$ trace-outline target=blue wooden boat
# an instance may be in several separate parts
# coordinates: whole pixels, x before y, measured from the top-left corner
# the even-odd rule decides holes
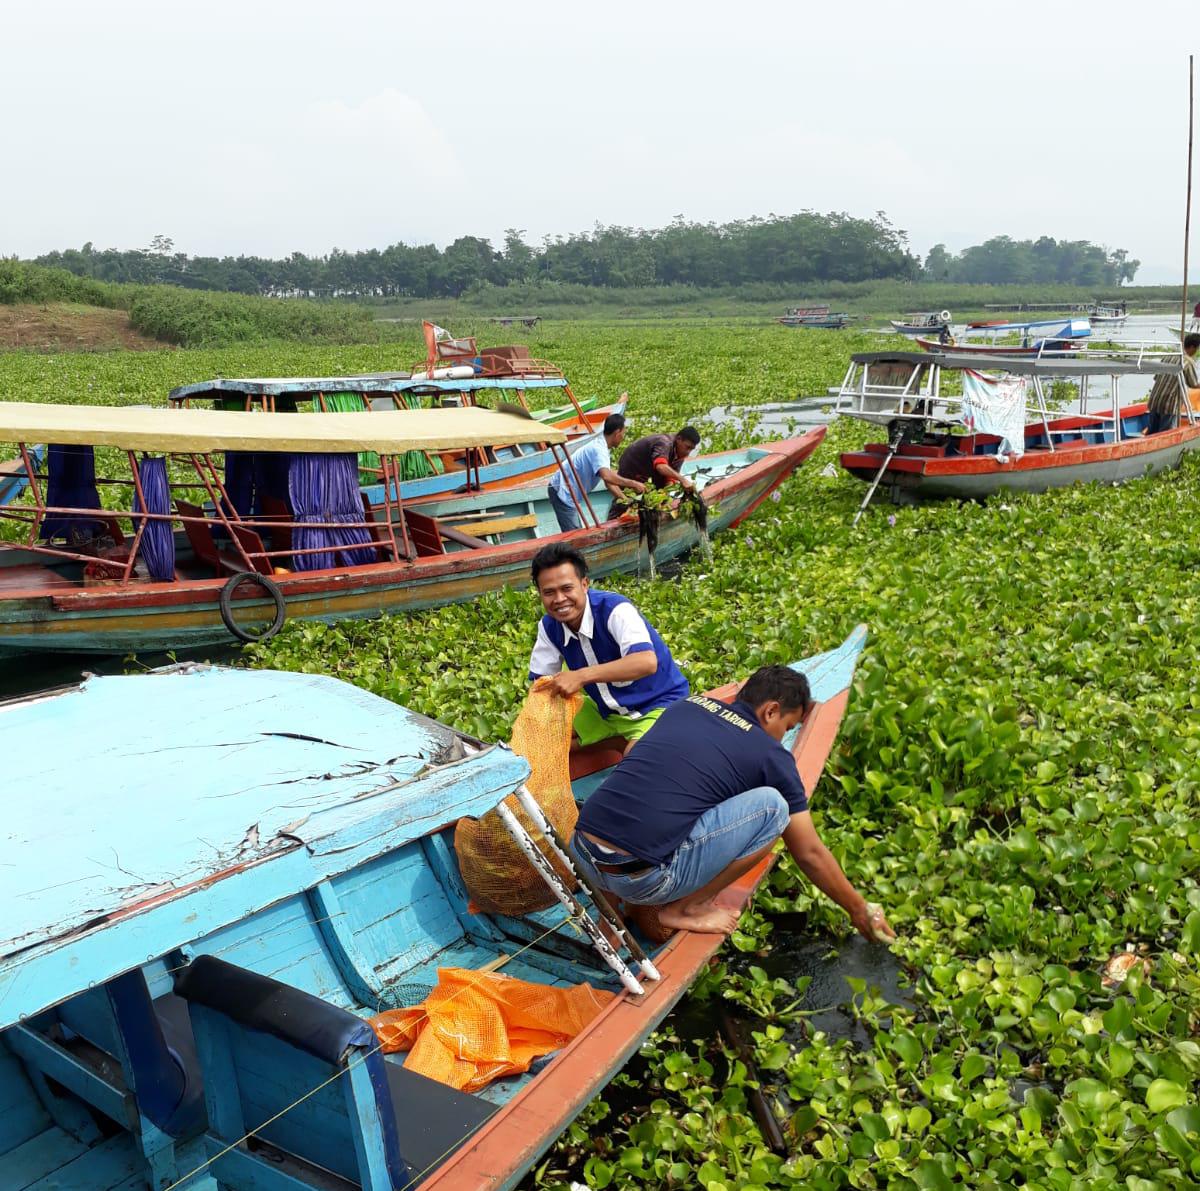
[[[167,395],[171,407],[186,410],[202,403],[226,411],[296,412],[305,409],[319,412],[388,411],[446,406],[493,405],[505,401],[525,407],[527,390],[571,394],[565,377],[478,377],[418,380],[407,373],[378,373],[344,377],[217,379],[177,387]],[[509,487],[546,479],[555,470],[556,461],[546,442],[490,443],[479,457],[455,451],[428,454],[417,460],[419,474],[401,480],[400,495],[406,502],[471,490]],[[567,433],[567,452],[572,455],[596,439],[608,413],[624,413],[628,399],[623,395],[616,403],[586,413],[579,405],[556,407],[549,423]],[[374,504],[382,500],[382,482],[363,485]]]
[[[7,1191],[332,1191],[336,1189],[474,1191],[510,1189],[669,1011],[716,949],[716,936],[679,933],[653,953],[659,979],[636,995],[620,988],[606,964],[570,930],[565,909],[513,920],[469,913],[452,846],[453,823],[489,811],[524,782],[528,765],[503,747],[481,748],[446,727],[327,677],[185,666],[139,676],[103,678],[0,706],[0,737],[12,782],[39,795],[10,803],[0,835],[0,895],[7,910],[0,931],[0,1186]],[[418,1003],[446,966],[492,970],[547,985],[587,983],[617,994],[581,1035],[535,1068],[470,1095],[434,1083],[380,1052],[364,1020],[381,1009]],[[809,676],[817,706],[790,743],[808,790],[815,788],[836,735],[865,633],[859,628],[839,647],[797,663]],[[615,752],[596,745],[573,758],[577,797],[585,796]],[[732,904],[744,903],[767,868],[767,861],[726,893]]]

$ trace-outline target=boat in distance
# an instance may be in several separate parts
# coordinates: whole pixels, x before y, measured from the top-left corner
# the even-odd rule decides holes
[[[898,333],[908,336],[926,335],[949,329],[951,322],[951,313],[947,308],[937,312],[910,312],[903,315],[900,320],[889,320],[891,327]]]
[[[1200,448],[1200,427],[1194,410],[1200,403],[1200,390],[1188,391],[1178,352],[1172,357],[1129,359],[1092,352],[1069,358],[1004,357],[963,353],[872,352],[854,355],[834,407],[839,413],[886,429],[886,439],[840,455],[841,465],[855,477],[884,488],[896,504],[921,497],[983,498],[1003,490],[1037,492],[1078,482],[1119,482],[1176,467],[1184,454]],[[1149,435],[1146,401],[1122,402],[1121,386],[1139,378],[1176,388],[1183,411],[1179,426]],[[1074,413],[1058,411],[1051,398],[1051,386],[1065,384],[1075,386]],[[943,386],[948,373],[961,378],[961,393]]]
[[[251,640],[291,619],[333,621],[438,606],[529,583],[529,561],[547,539],[565,540],[585,552],[594,575],[637,569],[649,561],[637,515],[609,516],[606,492],[586,496],[579,510],[584,527],[561,535],[544,487],[488,491],[429,505],[394,499],[397,461],[406,451],[474,448],[490,442],[546,442],[570,474],[564,432],[507,412],[469,408],[316,415],[0,404],[0,442],[51,441],[75,455],[52,454],[47,475],[28,462],[29,503],[0,507],[0,522],[16,522],[25,540],[0,540],[0,653],[39,651],[118,653],[191,648],[236,639]],[[701,498],[713,533],[741,523],[809,457],[825,436],[822,426],[800,437],[690,458],[682,470],[704,481]],[[702,525],[686,513],[660,521],[655,560],[677,557],[701,540]],[[377,452],[384,480],[374,503],[358,486],[358,451]],[[52,504],[48,495],[71,478],[70,466],[91,476],[74,504]],[[129,475],[95,477],[94,468],[120,464]],[[107,495],[132,505],[102,508],[98,487]]]
[[[850,324],[852,316],[844,312],[834,312],[828,304],[814,305],[788,308],[783,316],[778,316],[776,321],[782,325],[792,327],[806,327],[816,329],[843,329]]]
[[[720,936],[679,931],[662,945],[644,944],[655,973],[636,994],[617,981],[611,957],[570,928],[599,910],[584,888],[560,907],[518,918],[471,912],[453,844],[457,821],[482,816],[522,789],[530,766],[503,746],[488,746],[335,679],[315,675],[184,666],[136,676],[106,677],[0,705],[0,730],[16,781],[35,783],[40,795],[9,808],[12,863],[0,866],[0,894],[9,908],[0,937],[0,1184],[15,1189],[234,1191],[509,1191],[680,1000],[721,944]],[[573,1039],[529,1068],[471,1093],[431,1080],[399,1055],[383,1055],[367,1021],[380,1011],[422,1003],[445,969],[498,974],[550,989],[587,985],[607,1001]],[[787,740],[807,790],[815,792],[844,714],[865,631],[860,626],[840,645],[794,664],[809,678],[815,707]],[[575,796],[585,799],[621,751],[608,741],[571,755]],[[721,895],[723,905],[743,906],[771,864],[770,855]],[[103,816],[80,815],[80,792],[99,783],[110,792]],[[47,881],[41,847],[48,815],[58,824],[54,881]],[[220,764],[180,764],[183,755],[220,755]],[[735,682],[709,694],[730,699]]]
[[[957,337],[947,333],[935,340],[918,336],[916,342],[926,351],[1008,356],[1063,356],[1087,345],[1083,341],[1091,335],[1091,324],[1087,318],[1071,318],[1027,321],[985,320],[968,323]],[[1007,340],[1015,338],[1016,342],[1001,341],[1001,335]]]

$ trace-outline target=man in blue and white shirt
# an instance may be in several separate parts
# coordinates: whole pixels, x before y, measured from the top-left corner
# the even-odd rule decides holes
[[[529,663],[529,679],[547,678],[552,691],[566,698],[583,689],[587,698],[572,724],[581,745],[613,737],[623,737],[630,745],[647,732],[667,706],[689,695],[689,686],[659,634],[625,597],[589,587],[586,562],[581,553],[560,542],[543,547],[532,560],[532,577],[547,614],[542,617]]]
[[[560,469],[556,471],[549,484],[548,495],[562,532],[568,532],[580,528],[582,524],[580,510],[586,508],[585,495],[591,492],[598,480],[602,480],[614,498],[619,500],[622,488],[643,493],[646,484],[619,475],[611,466],[611,450],[618,446],[624,438],[626,422],[623,414],[613,413],[606,418],[603,427],[603,434],[571,456],[575,474],[579,480]]]

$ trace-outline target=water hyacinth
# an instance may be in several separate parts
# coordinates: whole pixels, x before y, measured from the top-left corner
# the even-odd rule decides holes
[[[888,1004],[863,986],[852,995],[865,1046],[806,1030],[801,1014],[816,1007],[787,977],[765,976],[779,914],[834,950],[848,930],[845,916],[782,860],[695,996],[722,999],[747,1014],[761,1079],[785,1111],[790,1157],[768,1150],[748,1108],[745,1072],[712,1037],[670,1021],[650,1040],[625,1082],[601,1094],[527,1182],[527,1187],[870,1187],[1149,1191],[1195,1185],[1200,1167],[1200,973],[1200,698],[1195,691],[1200,466],[1118,487],[1088,486],[979,504],[930,503],[897,514],[868,516],[849,532],[864,487],[837,470],[837,452],[869,440],[865,427],[836,426],[814,460],[784,486],[779,502],[714,540],[711,562],[695,556],[672,579],[614,578],[603,583],[630,596],[662,633],[697,690],[837,644],[858,620],[872,631],[837,744],[812,805],[822,835],[857,886],[886,908],[911,983],[906,1004]],[[841,377],[847,352],[876,344],[865,336],[685,323],[626,326],[544,323],[530,339],[533,353],[560,361],[579,395],[629,393],[641,434],[697,422],[714,450],[745,441],[734,429],[704,422],[712,405],[754,405],[822,391]],[[379,621],[292,625],[248,657],[252,664],[331,673],[488,739],[503,739],[526,689],[526,665],[539,607],[531,592],[504,591],[469,604]],[[109,403],[161,398],[167,386],[210,376],[386,370],[396,349],[286,346],[228,352],[137,353],[136,358],[3,357],[7,390],[84,399],[88,380]],[[1107,965],[1120,953],[1137,959],[1107,988]]]

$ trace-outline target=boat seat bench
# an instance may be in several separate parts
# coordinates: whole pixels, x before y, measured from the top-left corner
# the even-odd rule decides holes
[[[368,1024],[354,1014],[297,989],[212,956],[198,956],[176,979],[177,993],[188,1002],[203,1070],[209,1121],[207,1140],[214,1178],[229,1191],[269,1191],[316,1183],[310,1175],[316,1168],[329,1171],[368,1191],[415,1185],[496,1110],[478,1097],[459,1092],[384,1059]],[[247,1148],[240,1140],[249,1132],[279,1152],[271,1157]]]
[[[164,1188],[173,1180],[149,1182],[144,1158],[131,1134],[120,1132],[106,1138],[86,1111],[56,1093],[41,1075],[20,1062],[7,1043],[11,1030],[0,1034],[0,1187],[8,1191],[145,1191],[148,1185]]]
[[[95,989],[85,991],[56,1007],[4,1032],[9,1047],[36,1080],[54,1080],[54,1084],[128,1132],[135,1156],[153,1186],[167,1186],[177,1178],[176,1143],[202,1134],[205,1122],[200,1073],[185,1002],[170,994],[152,1002],[143,970],[136,968]],[[78,1111],[62,1108],[63,1113],[75,1112],[76,1120],[84,1119]]]

